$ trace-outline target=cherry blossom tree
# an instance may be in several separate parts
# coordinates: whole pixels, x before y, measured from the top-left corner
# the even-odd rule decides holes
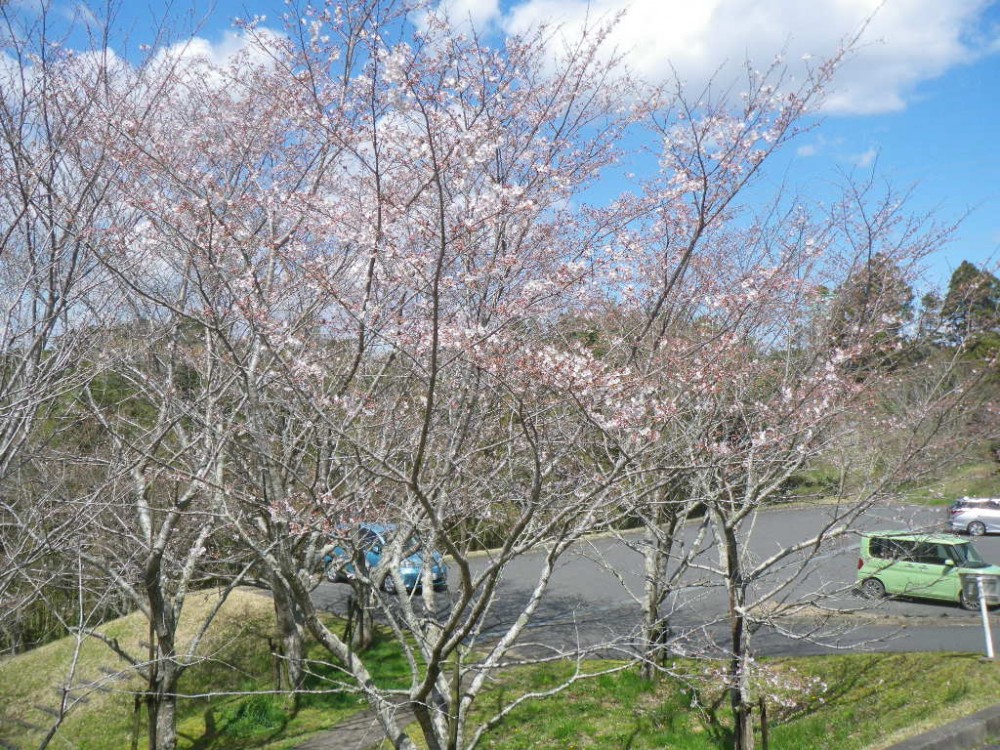
[[[45,116],[7,116],[1,169],[15,178],[2,210],[10,215],[11,284],[4,287],[10,366],[0,383],[0,481],[49,400],[96,429],[84,471],[65,486],[87,523],[63,529],[88,573],[115,586],[149,621],[149,653],[135,654],[88,626],[145,679],[150,747],[173,749],[182,674],[195,662],[216,607],[188,643],[179,642],[178,623],[191,591],[221,581],[222,596],[245,581],[272,593],[284,673],[279,687],[294,696],[305,680],[305,638],[317,640],[343,673],[332,689],[352,689],[368,701],[393,747],[413,747],[397,715],[400,702],[412,709],[428,748],[470,748],[529,695],[501,705],[480,727],[469,724],[472,708],[499,669],[528,660],[523,647],[561,557],[586,534],[640,520],[645,567],[639,659],[650,676],[679,650],[719,661],[732,714],[734,748],[752,748],[752,636],[795,605],[789,593],[813,555],[895,484],[967,396],[957,375],[908,382],[906,293],[922,258],[946,239],[948,231],[910,219],[897,199],[855,184],[826,212],[783,190],[762,205],[757,190],[769,159],[805,127],[837,64],[836,57],[795,85],[784,62],[748,75],[743,93],[639,88],[606,48],[607,26],[587,28],[576,38],[548,26],[495,43],[455,30],[434,9],[368,2],[305,6],[276,34],[259,19],[239,25],[243,49],[220,63],[183,46],[156,48],[132,66],[112,58],[54,68],[37,106],[57,102],[80,132],[45,131]],[[755,514],[781,497],[796,473],[846,445],[859,426],[898,445],[892,457],[852,474],[852,498],[833,509],[828,525],[809,541],[762,554],[752,546]],[[671,627],[676,588],[691,575],[725,590],[727,641],[719,650]],[[603,170],[618,168],[625,139],[641,126],[658,172],[603,206],[587,201]],[[312,595],[323,571],[351,577],[358,615],[345,633],[319,611]],[[378,625],[402,650],[411,673],[403,688],[378,683],[367,647]],[[531,551],[542,558],[531,589],[516,600],[503,591],[504,572]],[[395,525],[377,564],[367,566],[356,534],[360,521]],[[448,591],[436,591],[430,563],[439,549],[450,561]],[[14,552],[23,566],[49,543],[39,533]],[[542,658],[573,657],[579,669],[557,690],[586,675],[584,654],[551,649]],[[420,585],[409,591],[399,568],[421,558]],[[679,528],[699,516],[696,541],[677,546]],[[36,102],[22,73],[20,102]]]
[[[157,325],[161,317],[120,302],[131,295],[114,281],[114,270],[131,265],[133,257],[112,258],[115,246],[107,238],[126,235],[137,219],[118,190],[126,169],[115,158],[131,70],[102,43],[101,28],[91,49],[74,50],[55,33],[70,33],[45,4],[37,9],[0,8],[5,28],[0,111],[3,235],[3,372],[0,385],[0,482],[17,484],[3,492],[3,532],[16,534],[18,545],[1,544],[5,554],[16,556],[2,578],[3,590],[13,581],[42,601],[78,637],[100,637],[146,679],[150,747],[174,748],[177,679],[197,650],[198,637],[184,656],[176,644],[177,623],[189,586],[201,586],[199,559],[215,527],[211,522],[195,527],[194,513],[218,464],[209,433],[192,428],[191,415],[212,423],[213,394],[178,397],[184,355],[191,353],[178,325]],[[108,611],[95,583],[102,580],[149,619],[150,653],[132,655],[100,630],[98,614]],[[73,660],[68,672],[47,744],[73,703]],[[119,325],[147,334],[150,349],[128,341]],[[88,423],[107,436],[89,442],[84,439]],[[71,612],[55,594],[66,589]]]
[[[30,199],[19,220],[26,226],[23,245],[38,259],[31,267],[53,287],[33,301],[25,296],[24,312],[35,312],[35,330],[47,327],[49,340],[36,338],[41,371],[70,373],[47,397],[56,403],[48,415],[44,461],[56,466],[66,453],[77,470],[64,478],[48,468],[49,489],[32,500],[61,522],[27,534],[51,560],[65,556],[82,570],[81,583],[88,591],[100,581],[144,615],[149,624],[149,651],[136,654],[106,634],[93,617],[69,623],[78,633],[102,640],[147,684],[144,694],[150,747],[176,747],[176,711],[180,675],[203,656],[198,652],[205,632],[231,588],[239,583],[246,571],[218,539],[223,448],[226,444],[225,404],[228,395],[218,376],[218,352],[204,331],[188,324],[198,303],[198,280],[163,238],[192,229],[135,204],[135,179],[141,179],[141,163],[127,158],[157,133],[170,132],[171,120],[157,111],[175,92],[165,81],[178,72],[152,54],[147,69],[127,65],[106,48],[85,55],[45,45],[40,62],[24,59],[18,67],[22,80],[38,85],[44,116],[10,136],[11,151],[20,159],[34,154],[35,129],[51,128],[48,161],[24,167],[24,175],[40,175],[41,198],[33,196],[34,184],[23,181],[20,191]],[[193,638],[180,643],[178,627],[189,593],[221,579],[229,582]],[[34,205],[47,206],[51,214],[34,217]]]
[[[0,9],[0,363],[0,570],[0,629],[30,610],[42,590],[56,591],[61,574],[51,550],[63,541],[74,520],[57,506],[49,489],[59,484],[58,470],[51,464],[45,448],[60,439],[62,404],[81,380],[75,364],[90,351],[89,331],[108,305],[103,276],[89,245],[93,225],[114,220],[115,213],[104,182],[92,175],[105,158],[101,148],[91,148],[82,137],[96,109],[104,61],[90,53],[77,57],[64,49],[51,15],[44,10],[36,17],[6,5]],[[38,606],[59,608],[55,600]],[[74,609],[72,592],[67,605]]]
[[[430,747],[471,747],[482,733],[467,726],[471,704],[514,647],[541,600],[556,562],[573,541],[603,520],[610,490],[626,468],[623,458],[592,469],[577,447],[591,429],[576,404],[607,402],[616,389],[613,373],[593,372],[588,360],[546,339],[565,311],[586,303],[601,241],[616,220],[602,212],[580,212],[572,202],[611,159],[623,122],[608,65],[596,57],[601,35],[584,38],[552,68],[545,29],[498,50],[454,35],[432,17],[394,42],[390,35],[413,18],[382,17],[392,6],[376,6],[376,18],[318,10],[309,13],[297,46],[252,27],[269,66],[218,71],[229,83],[223,91],[185,91],[185,100],[213,108],[214,119],[189,132],[190,144],[211,143],[213,163],[164,139],[137,149],[127,162],[142,165],[144,189],[134,192],[135,208],[152,207],[144,233],[151,248],[170,248],[200,282],[199,309],[188,318],[220,346],[217,364],[232,395],[221,501],[228,525],[254,554],[278,600],[291,602],[306,629],[342,663],[346,678],[376,709],[387,737],[398,747],[410,746],[396,719],[395,698],[410,703]],[[312,602],[318,534],[326,534],[328,549],[356,519],[387,520],[400,526],[382,566],[355,572],[412,665],[412,685],[396,692],[375,684],[363,652],[327,625]],[[537,584],[510,627],[480,655],[471,656],[492,611],[505,565],[542,543],[549,545]],[[382,589],[406,590],[397,570],[412,538],[451,556],[450,601],[442,603],[427,579],[421,596],[386,596]],[[493,524],[504,542],[479,565],[469,558],[482,530]]]
[[[614,390],[613,378],[595,383],[587,361],[544,340],[565,309],[584,303],[600,241],[613,221],[602,212],[580,213],[572,202],[610,161],[624,120],[608,81],[611,67],[596,57],[601,35],[581,39],[553,70],[545,30],[495,51],[427,17],[422,32],[389,4],[335,14],[332,9],[309,11],[302,37],[277,37],[252,24],[244,30],[256,47],[223,66],[151,56],[140,81],[119,91],[111,177],[127,218],[101,232],[99,257],[129,302],[120,318],[145,334],[132,348],[117,342],[106,356],[144,413],[122,423],[97,397],[98,373],[88,388],[90,412],[114,438],[106,489],[115,500],[104,517],[132,558],[145,561],[135,604],[149,614],[156,651],[142,668],[149,677],[151,735],[159,747],[170,747],[177,680],[195,652],[177,652],[173,627],[221,522],[274,594],[293,689],[298,686],[301,636],[306,628],[343,664],[347,679],[377,709],[388,738],[401,747],[408,743],[395,718],[394,692],[373,683],[363,652],[328,626],[310,599],[320,558],[358,517],[391,520],[401,527],[386,561],[399,563],[412,532],[453,559],[452,598],[442,610],[428,584],[420,597],[376,595],[374,602],[410,658],[413,684],[405,692],[430,746],[463,747],[477,742],[466,723],[471,704],[506,658],[540,601],[556,561],[573,540],[594,527],[625,461],[613,461],[594,472],[582,463],[577,446],[590,425],[577,417],[576,398],[596,403]],[[505,565],[544,542],[550,544],[540,579],[513,626],[480,657],[464,662],[487,621]],[[468,554],[490,524],[505,538],[483,570],[473,565]],[[360,582],[371,592],[403,581],[388,563]],[[93,553],[91,563],[126,581],[111,555]]]
[[[644,553],[645,573],[639,646],[646,675],[677,651],[729,659],[724,671],[731,704],[733,747],[753,746],[750,636],[762,627],[774,626],[781,611],[794,605],[787,592],[809,572],[808,557],[842,534],[888,489],[899,485],[915,460],[941,432],[942,424],[972,402],[953,362],[944,362],[933,383],[914,391],[905,410],[890,406],[914,371],[906,337],[912,282],[924,258],[947,241],[950,229],[904,212],[905,201],[890,191],[878,196],[873,180],[850,184],[828,211],[780,189],[763,204],[750,192],[768,159],[807,125],[811,106],[819,102],[838,61],[834,57],[790,94],[787,68],[779,61],[764,75],[751,72],[740,100],[708,90],[694,97],[681,90],[653,115],[663,146],[660,177],[648,187],[636,219],[617,235],[619,261],[603,286],[610,294],[592,323],[596,336],[588,354],[629,373],[630,395],[647,406],[628,434],[648,441],[641,450],[619,448],[630,455],[633,482],[619,484],[620,503],[645,526],[642,540],[623,539]],[[866,466],[856,464],[851,490],[815,537],[764,556],[751,551],[755,513],[781,499],[796,473],[848,446],[862,425],[896,447],[890,455]],[[729,642],[722,653],[693,634],[671,630],[675,587],[697,575],[701,586],[722,585],[727,593]],[[694,543],[683,550],[675,547],[679,528],[695,512],[705,514]]]
[[[755,223],[748,196],[768,161],[805,128],[836,67],[839,56],[808,72],[803,82],[793,83],[790,69],[778,58],[762,73],[748,64],[745,85],[728,87],[717,82],[694,94],[679,83],[649,98],[657,103],[646,120],[655,144],[649,151],[660,167],[632,208],[634,218],[616,235],[618,257],[602,287],[609,291],[610,328],[604,331],[602,345],[632,376],[634,399],[649,403],[643,430],[651,445],[642,455],[642,482],[628,491],[632,510],[647,532],[638,545],[645,559],[645,590],[640,598],[643,611],[644,672],[651,677],[657,659],[668,654],[663,640],[670,627],[662,609],[690,561],[685,556],[667,573],[678,529],[700,504],[692,484],[694,474],[688,447],[697,430],[700,395],[718,380],[728,379],[731,362],[717,359],[716,349],[754,338],[715,312],[725,306],[759,315],[760,298],[754,297],[774,276],[795,281],[794,274],[815,264],[816,249],[775,238],[785,228],[804,237],[806,215],[782,206],[780,194],[768,205],[777,228]],[[744,224],[750,229],[738,234],[733,227]],[[794,308],[779,312],[793,316]]]
[[[841,273],[846,282],[834,285],[850,300],[852,272],[879,252],[912,269],[947,237],[947,229],[906,217],[894,196],[853,190],[848,193],[853,212],[842,206],[831,216],[819,215],[807,223],[797,210],[771,223],[755,222],[749,231],[736,229],[717,238],[710,270],[715,289],[697,327],[701,382],[689,383],[682,444],[691,496],[704,506],[711,525],[716,562],[702,558],[692,562],[707,578],[724,584],[728,603],[727,682],[733,721],[733,748],[753,748],[753,725],[749,714],[757,702],[751,691],[754,663],[750,637],[764,627],[780,627],[780,615],[822,595],[822,590],[804,599],[794,586],[809,574],[808,558],[826,549],[831,540],[850,532],[853,523],[885,493],[909,478],[908,468],[941,425],[941,419],[960,410],[965,399],[964,384],[944,375],[900,411],[889,405],[902,380],[913,376],[904,368],[905,357],[894,357],[894,367],[868,366],[859,370],[858,362],[886,362],[886,325],[855,326],[849,342],[830,333],[842,330],[837,317],[825,314],[824,287]],[[855,465],[851,492],[829,511],[826,523],[811,538],[764,553],[753,546],[754,517],[761,508],[780,500],[789,481],[811,461],[825,459],[859,430],[895,447],[867,465]],[[867,285],[870,308],[897,311],[899,298],[895,284]],[[884,231],[856,233],[859,224],[844,217],[873,216]]]

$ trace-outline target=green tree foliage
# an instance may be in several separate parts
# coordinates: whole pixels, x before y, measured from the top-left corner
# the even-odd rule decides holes
[[[863,362],[851,357],[852,364],[860,368],[891,365],[892,353],[897,351],[904,337],[905,328],[913,319],[914,292],[900,266],[888,255],[876,252],[835,290],[830,308],[828,333],[834,345],[848,351],[857,346],[867,351]]]
[[[949,282],[947,294],[942,305],[941,312],[942,320],[947,326],[955,343],[966,342],[971,338],[975,340],[985,335],[996,334],[1000,328],[1000,280],[993,274],[964,260],[953,273]]]
[[[941,326],[941,309],[943,302],[940,294],[933,290],[926,293],[921,297],[917,322],[916,337],[922,342],[932,342],[940,336]]]

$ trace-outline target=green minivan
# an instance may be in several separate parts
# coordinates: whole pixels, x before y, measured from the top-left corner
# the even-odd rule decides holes
[[[962,576],[1000,576],[1000,566],[986,564],[970,541],[950,534],[939,534],[890,531],[862,533],[857,575],[857,581],[862,594],[869,598],[876,599],[889,595],[945,600],[960,603],[964,608],[973,609],[979,607],[976,586],[963,586]],[[998,578],[989,585],[987,603],[992,603],[993,594],[997,589]]]

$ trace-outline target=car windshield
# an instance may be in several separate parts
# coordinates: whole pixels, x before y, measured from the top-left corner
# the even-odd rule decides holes
[[[972,544],[968,543],[957,544],[952,547],[952,553],[956,561],[961,567],[970,568],[981,568],[988,567],[988,563],[986,563]]]

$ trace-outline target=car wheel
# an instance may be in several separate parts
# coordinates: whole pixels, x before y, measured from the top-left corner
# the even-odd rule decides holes
[[[861,585],[861,592],[867,599],[878,600],[884,598],[886,594],[885,586],[877,579],[873,578],[868,578],[863,581]]]
[[[975,536],[980,536],[985,534],[986,529],[984,524],[980,521],[974,521],[968,525],[967,530],[970,535]]]
[[[980,608],[978,594],[974,596],[968,596],[963,587],[963,589],[960,595],[960,604],[963,609],[976,611]]]

